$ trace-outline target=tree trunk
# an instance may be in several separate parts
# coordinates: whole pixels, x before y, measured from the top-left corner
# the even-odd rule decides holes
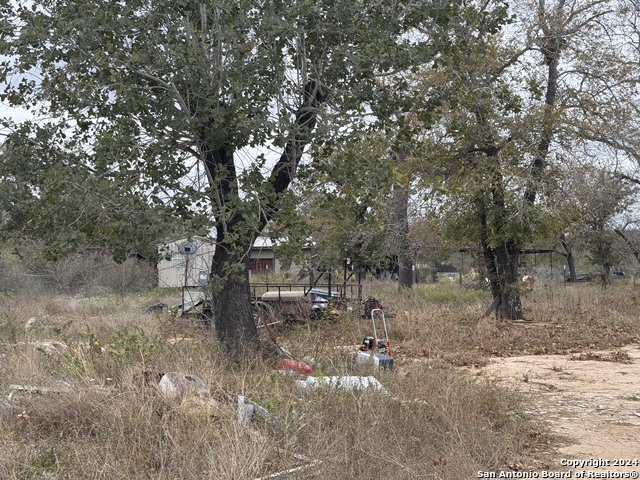
[[[229,250],[225,248],[224,244],[217,244],[212,262],[211,279],[219,280],[219,284],[214,284],[214,289],[212,301],[215,328],[219,341],[232,355],[240,357],[247,353],[245,349],[259,346],[259,338],[256,325],[254,320],[249,281],[249,270],[248,261],[238,265],[236,258],[229,255]],[[236,263],[231,270],[228,266],[230,261]],[[247,252],[251,245],[247,245]]]
[[[485,202],[479,200],[481,231],[481,244],[485,266],[489,279],[493,300],[499,299],[496,305],[496,313],[498,317],[510,320],[524,319],[518,281],[518,269],[521,246],[516,240],[508,238],[496,247],[492,246],[489,240],[489,232],[488,215]],[[500,173],[496,169],[494,173],[489,196],[489,203],[495,224],[490,227],[503,230],[502,219],[505,213],[504,190]]]
[[[569,270],[569,275],[570,279],[573,283],[577,281],[577,274],[575,264],[575,259],[571,248],[568,249],[566,259],[568,268]]]
[[[413,264],[410,248],[408,218],[408,208],[409,194],[408,189],[401,187],[397,187],[393,192],[393,223],[395,244],[398,260],[398,266],[399,270],[398,277],[398,289],[411,288],[413,284],[413,274],[412,270]]]
[[[602,264],[601,269],[602,269],[601,278],[603,288],[606,288],[611,282],[611,274],[612,266],[610,262],[606,261],[605,260]]]
[[[510,241],[506,242],[499,248],[493,248],[488,245],[486,241],[481,242],[484,261],[489,280],[490,289],[494,300],[500,298],[496,305],[496,317],[511,320],[524,319],[522,308],[518,279],[518,267],[520,252],[520,247],[516,242]]]
[[[490,246],[486,216],[487,210],[482,210],[484,218],[482,242],[487,269],[491,272],[490,279],[494,299],[499,297],[500,301],[497,307],[498,317],[514,320],[524,318],[522,308],[517,271],[521,247],[521,242],[508,238],[499,246],[495,248]],[[534,207],[547,162],[547,158],[554,133],[554,108],[556,101],[559,74],[558,67],[562,43],[557,32],[546,32],[548,36],[548,42],[542,48],[548,70],[544,110],[540,139],[537,146],[537,151],[531,166],[531,178],[524,192],[524,198],[528,205]],[[504,197],[505,192],[500,172],[496,169],[492,178],[489,207],[497,224],[491,227],[499,231],[503,230],[503,216],[506,211]],[[487,156],[497,158],[499,149],[489,134],[484,151]],[[480,125],[484,123],[484,116],[478,115]]]
[[[215,126],[216,117],[208,116],[199,133],[201,155],[210,184],[211,203],[216,223],[216,247],[212,261],[210,283],[213,295],[213,315],[218,338],[227,350],[236,357],[244,356],[248,349],[259,348],[259,338],[254,319],[248,269],[249,254],[256,234],[260,233],[278,210],[280,197],[289,186],[295,175],[298,164],[315,128],[319,107],[325,100],[325,93],[318,81],[310,80],[303,88],[303,99],[282,154],[274,166],[264,186],[265,200],[254,212],[259,221],[246,217],[247,205],[238,193],[238,180],[233,147],[218,139],[210,138]]]
[[[496,251],[494,256],[498,273],[500,302],[498,306],[498,317],[513,320],[522,319],[523,316],[518,277],[518,267],[520,252],[520,247],[517,242],[509,241]]]
[[[249,283],[248,253],[252,246],[254,235],[242,214],[238,212],[242,204],[237,192],[237,179],[232,149],[225,146],[215,148],[209,140],[205,129],[202,134],[202,149],[206,170],[212,185],[212,205],[216,219],[216,245],[212,261],[209,286],[212,294],[213,319],[219,341],[233,357],[240,358],[247,354],[246,348],[259,347],[259,338],[254,320],[252,301]]]
[[[494,300],[497,315],[502,318],[514,320],[523,318],[522,306],[519,288],[518,267],[520,252],[525,238],[531,234],[531,230],[526,224],[518,234],[512,233],[512,228],[509,224],[511,215],[506,202],[507,193],[500,164],[500,151],[504,146],[496,142],[492,127],[485,112],[481,107],[476,107],[474,114],[478,124],[484,132],[479,141],[474,141],[468,153],[483,153],[488,160],[483,166],[483,175],[487,180],[486,188],[476,197],[476,205],[480,218],[480,242]],[[541,48],[548,70],[545,99],[539,137],[530,168],[530,178],[524,187],[523,198],[527,207],[534,208],[543,182],[549,152],[554,135],[556,115],[555,109],[559,75],[558,66],[563,44],[562,32],[554,30],[550,21],[541,26],[545,36]],[[539,19],[548,20],[544,2],[539,2]],[[525,218],[520,220],[529,221]]]
[[[572,282],[576,282],[577,276],[575,265],[575,260],[573,255],[572,246],[562,238],[561,243],[566,253],[567,266],[569,270],[569,278],[568,280]]]

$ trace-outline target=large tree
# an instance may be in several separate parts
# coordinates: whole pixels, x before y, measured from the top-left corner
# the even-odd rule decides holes
[[[559,243],[562,250],[559,252],[566,258],[568,270],[568,280],[576,282],[577,276],[574,252],[580,247],[587,250],[593,263],[602,267],[603,272],[608,272],[610,267],[619,261],[619,254],[611,247],[615,230],[625,240],[624,229],[635,222],[629,218],[637,198],[637,187],[612,172],[608,165],[599,166],[591,159],[582,157],[581,161],[574,159],[565,159],[563,172],[556,172],[557,184],[548,198],[553,207],[550,211],[549,232],[549,243]]]
[[[339,122],[342,114],[362,110],[374,91],[374,76],[392,71],[398,62],[406,62],[409,47],[417,55],[434,56],[438,51],[429,35],[418,40],[401,36],[406,29],[431,17],[431,24],[446,25],[449,21],[450,1],[400,5],[395,2],[316,1],[264,2],[253,0],[142,0],[103,2],[95,0],[48,0],[41,2],[13,2],[0,7],[0,49],[4,90],[0,99],[11,106],[23,106],[46,118],[46,127],[60,132],[79,153],[90,177],[136,178],[134,193],[164,207],[173,206],[187,219],[192,211],[206,212],[215,231],[216,248],[211,272],[216,330],[221,341],[237,353],[258,340],[252,317],[246,261],[254,238],[277,214],[305,150],[321,127]],[[257,152],[259,147],[277,152],[272,156]],[[21,130],[10,122],[4,122],[8,130]],[[43,140],[39,135],[25,135],[32,141]],[[334,113],[331,121],[322,112]]]
[[[603,138],[594,133],[608,121],[609,126],[600,132],[608,131],[623,118],[634,124],[633,108],[624,105],[624,97],[631,104],[637,99],[625,52],[621,46],[622,30],[630,10],[618,9],[620,2],[601,0],[579,2],[551,1],[519,2],[510,10],[514,15],[512,24],[500,32],[469,39],[468,48],[451,57],[439,72],[429,72],[429,76],[440,88],[457,91],[444,106],[440,131],[446,132],[444,145],[449,147],[442,158],[449,188],[449,223],[452,231],[478,240],[500,317],[513,319],[522,318],[523,314],[518,282],[518,268],[520,253],[524,247],[549,231],[549,213],[554,207],[549,201],[564,159],[580,152],[602,150]]]

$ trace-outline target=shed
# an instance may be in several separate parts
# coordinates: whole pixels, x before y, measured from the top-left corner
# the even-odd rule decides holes
[[[156,245],[161,258],[157,265],[158,275],[158,286],[172,288],[186,286],[198,286],[207,279],[211,268],[211,262],[215,249],[215,241],[210,238],[196,236],[169,239]],[[278,272],[282,271],[282,264],[275,254],[274,243],[269,237],[259,236],[255,241],[250,253],[249,267],[252,274]],[[186,243],[193,244],[196,252],[180,252],[180,246]]]
[[[197,237],[181,237],[167,240],[156,245],[161,257],[157,264],[158,282],[158,287],[168,287],[197,286],[204,278],[208,278],[211,267],[211,262],[215,249],[215,243],[211,238]],[[181,248],[190,245],[195,247],[195,251],[189,251],[189,248]]]

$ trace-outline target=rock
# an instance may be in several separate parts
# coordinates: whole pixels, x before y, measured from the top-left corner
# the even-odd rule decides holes
[[[269,414],[265,408],[249,400],[243,395],[237,395],[237,422],[243,426],[249,426],[256,417],[267,418]]]
[[[164,374],[160,380],[158,386],[161,393],[167,398],[174,399],[190,395],[210,396],[209,388],[202,379],[194,375],[175,372],[170,372]]]
[[[58,341],[42,341],[38,342],[34,342],[30,343],[37,349],[49,355],[53,355],[60,354],[66,351],[68,347],[65,343]]]

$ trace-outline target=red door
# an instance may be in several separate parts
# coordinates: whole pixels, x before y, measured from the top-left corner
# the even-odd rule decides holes
[[[273,259],[251,259],[249,267],[252,273],[256,274],[257,273],[268,273],[273,271]]]

